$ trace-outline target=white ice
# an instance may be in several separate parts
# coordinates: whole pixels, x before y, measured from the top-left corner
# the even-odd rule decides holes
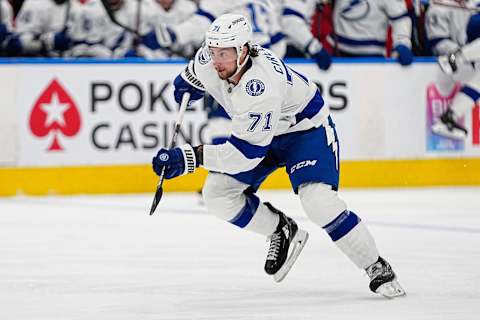
[[[199,195],[166,193],[154,216],[147,215],[152,195],[79,196],[71,197],[24,197],[0,198],[0,320],[63,320],[86,319],[90,320],[175,319],[329,319],[423,319],[480,319],[480,188],[431,188],[425,189],[351,190],[341,192],[349,207],[365,220],[377,242],[381,254],[390,261],[407,293],[406,297],[389,301],[368,291],[368,277],[353,265],[331,242],[324,231],[308,221],[297,198],[289,191],[261,191],[262,200],[267,200],[296,218],[299,224],[310,232],[310,239],[286,280],[278,284],[263,272],[267,244],[264,238],[232,226],[207,214],[199,202]]]

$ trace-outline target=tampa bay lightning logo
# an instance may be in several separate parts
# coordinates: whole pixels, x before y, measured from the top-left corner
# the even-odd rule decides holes
[[[341,13],[340,13],[343,19],[350,21],[354,21],[363,19],[368,16],[368,15],[370,11],[370,3],[366,0],[350,0],[349,4],[345,7],[346,8],[341,9]]]
[[[249,95],[254,96],[258,96],[262,94],[265,90],[265,85],[261,80],[257,79],[251,79],[246,85],[246,90]]]
[[[166,153],[161,153],[159,157],[161,161],[168,161],[169,159],[169,155]]]

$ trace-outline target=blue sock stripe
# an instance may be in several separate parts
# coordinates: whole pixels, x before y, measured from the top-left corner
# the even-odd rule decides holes
[[[329,235],[333,241],[337,241],[351,231],[361,220],[355,213],[347,210],[346,210],[331,222],[322,228],[329,234]]]
[[[260,201],[258,197],[256,195],[252,194],[246,194],[246,203],[245,205],[237,215],[232,219],[229,222],[241,228],[243,228],[248,225],[249,221],[250,222],[258,208]]]

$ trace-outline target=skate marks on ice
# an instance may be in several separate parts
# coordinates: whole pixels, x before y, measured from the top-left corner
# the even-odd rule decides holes
[[[263,270],[265,243],[263,238],[238,229],[204,213],[204,208],[197,206],[197,195],[166,194],[154,218],[147,215],[152,195],[126,196],[97,196],[29,198],[0,198],[0,319],[30,320],[35,319],[100,319],[104,320],[159,319],[336,319],[343,320],[355,318],[400,320],[405,319],[477,319],[480,299],[480,248],[474,244],[479,243],[480,211],[477,199],[480,189],[455,188],[411,191],[347,191],[344,195],[347,201],[370,225],[380,251],[391,263],[408,295],[403,299],[388,300],[369,291],[367,277],[341,254],[324,233],[306,219],[297,199],[288,192],[269,192],[262,195],[298,219],[299,225],[310,232],[310,239],[285,281],[276,284]],[[436,228],[414,228],[411,224]],[[371,222],[386,222],[382,226]]]

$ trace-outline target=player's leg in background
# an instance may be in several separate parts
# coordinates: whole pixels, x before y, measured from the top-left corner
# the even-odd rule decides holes
[[[475,104],[479,103],[480,97],[480,53],[478,51],[476,65],[472,77],[465,81],[461,90],[453,100],[451,108],[455,115],[462,116],[472,108]],[[480,38],[480,12],[471,17],[467,25],[467,45],[472,42]]]
[[[304,209],[308,217],[316,224],[325,230],[336,245],[352,262],[360,268],[366,270],[371,279],[370,289],[375,292],[382,286],[395,280],[395,275],[387,262],[380,257],[374,240],[370,232],[357,214],[347,209],[346,203],[338,197],[339,165],[339,144],[333,121],[329,119],[322,127],[310,131],[295,139],[294,147],[291,151],[292,156],[287,163],[287,167],[294,190],[298,193]],[[389,296],[394,296],[404,291],[399,286],[389,292],[379,293]],[[376,266],[375,274],[368,271]]]

